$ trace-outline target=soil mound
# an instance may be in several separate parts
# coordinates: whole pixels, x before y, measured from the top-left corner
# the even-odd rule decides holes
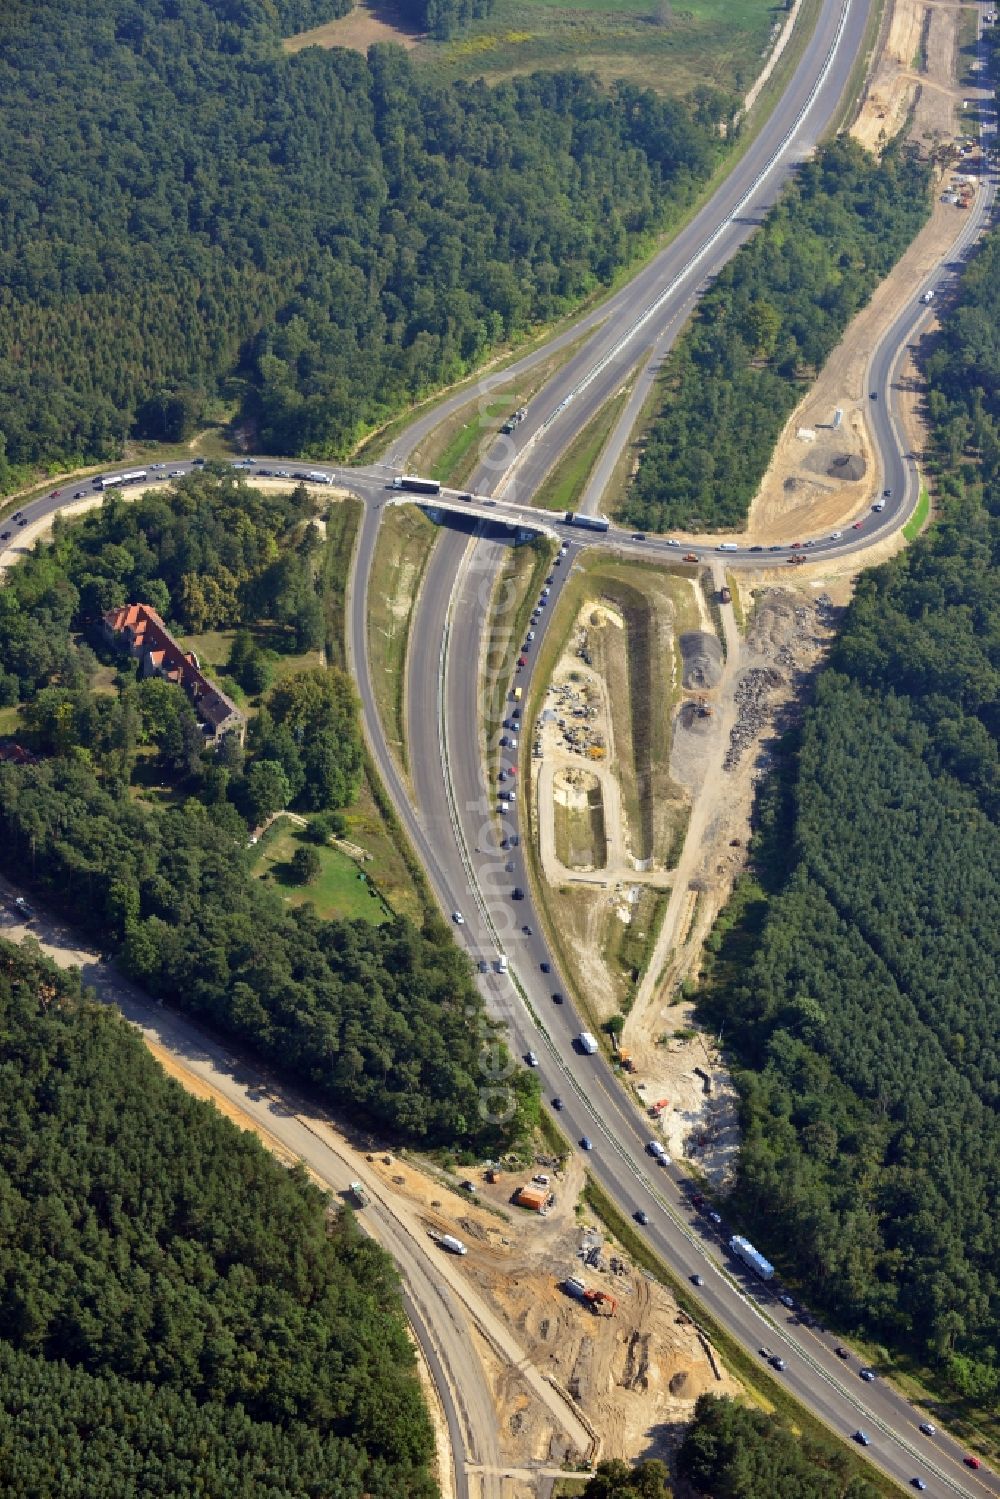
[[[840,455],[831,461],[826,470],[827,475],[831,478],[843,481],[854,482],[864,478],[867,466],[862,454],[853,453]]]
[[[721,645],[716,636],[703,631],[693,631],[680,634],[679,642],[682,658],[682,682],[685,689],[713,689],[720,680],[723,661]]]

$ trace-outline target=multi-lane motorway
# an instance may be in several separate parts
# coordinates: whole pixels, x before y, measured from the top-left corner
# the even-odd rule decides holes
[[[495,800],[485,782],[479,737],[477,669],[497,566],[513,525],[550,528],[570,549],[556,568],[538,634],[540,638],[580,546],[602,545],[668,560],[715,557],[718,543],[581,531],[529,508],[525,503],[571,439],[653,347],[666,348],[703,285],[736,249],[795,163],[821,136],[845,87],[867,20],[867,0],[825,6],[816,37],[768,127],[710,202],[676,241],[615,297],[523,362],[525,367],[587,331],[588,337],[539,396],[512,441],[497,442],[484,457],[469,500],[450,493],[440,498],[448,523],[434,551],[413,624],[407,679],[408,737],[413,797],[390,754],[375,706],[367,655],[366,588],[384,504],[402,497],[386,489],[387,474],[450,409],[470,400],[467,391],[414,424],[382,464],[360,471],[313,464],[365,500],[349,613],[350,644],[367,733],[378,767],[445,912],[463,911],[461,934],[475,959],[507,955],[511,973],[479,975],[491,1008],[508,1022],[515,1050],[537,1052],[545,1096],[560,1099],[559,1119],[569,1138],[593,1142],[587,1164],[625,1213],[648,1213],[648,1241],[679,1274],[705,1277],[697,1293],[712,1316],[751,1350],[764,1344],[787,1360],[783,1378],[806,1405],[843,1436],[862,1429],[871,1439],[868,1455],[901,1483],[921,1475],[931,1493],[1000,1494],[996,1475],[963,1467],[964,1450],[946,1436],[920,1433],[920,1415],[889,1384],[861,1382],[856,1359],[844,1367],[829,1336],[783,1309],[773,1292],[732,1266],[715,1231],[690,1205],[680,1169],[656,1167],[646,1152],[642,1122],[600,1057],[581,1057],[573,1042],[581,1026],[534,907],[516,817],[505,822],[498,838]],[[944,269],[915,294],[878,346],[870,361],[871,422],[883,469],[884,506],[838,536],[789,538],[783,547],[726,551],[726,567],[757,567],[860,551],[901,526],[917,502],[918,475],[901,442],[891,390],[905,347],[932,310],[919,300],[925,288],[945,297],[952,269]],[[0,547],[7,553],[43,519],[90,488],[60,491],[24,506]],[[949,258],[954,267],[991,214],[995,184],[985,177],[977,201]],[[295,461],[260,458],[252,466],[300,471]],[[522,681],[528,686],[537,643]],[[191,465],[176,462],[169,472],[184,473]]]

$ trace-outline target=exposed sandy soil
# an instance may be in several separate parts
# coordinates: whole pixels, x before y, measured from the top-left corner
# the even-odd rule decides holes
[[[627,1021],[623,1041],[634,1058],[636,1095],[647,1108],[666,1099],[656,1125],[672,1155],[687,1157],[713,1183],[724,1186],[732,1177],[739,1145],[736,1098],[714,1039],[696,1030],[692,1004],[681,997],[683,980],[696,973],[703,944],[744,863],[754,794],[771,763],[770,744],[795,712],[833,634],[839,612],[834,603],[845,602],[851,585],[844,583],[835,602],[826,584],[803,576],[820,568],[796,568],[793,587],[766,575],[735,580],[749,628],[744,641],[736,634],[730,605],[723,608],[729,654],[720,682],[704,694],[712,717],[701,717],[682,704],[675,719],[671,772],[678,780],[689,774],[694,798],[689,836],[675,875],[675,889],[653,961]]]
[[[400,25],[395,7],[390,4],[366,4],[361,1],[347,16],[285,39],[282,45],[286,51],[294,53],[312,45],[328,48],[340,47],[365,53],[376,43],[391,42],[411,51],[424,37]]]
[[[750,511],[747,536],[757,544],[777,542],[796,530],[804,537],[817,536],[867,517],[882,482],[867,430],[869,403],[866,376],[870,354],[910,297],[946,252],[962,225],[964,209],[941,201],[941,189],[948,181],[942,166],[932,216],[898,264],[854,320],[806,396],[789,419]],[[907,137],[928,154],[955,140],[963,90],[956,79],[958,6],[924,4],[921,0],[895,0],[887,42],[852,133],[871,149],[877,149],[902,128],[913,106]],[[879,546],[864,554],[864,565],[881,560],[899,544]],[[924,440],[913,431],[913,451],[920,452]],[[927,66],[917,75],[911,66],[925,57]],[[910,400],[908,422],[916,417],[916,400]]]
[[[601,1457],[633,1457],[639,1452],[665,1456],[676,1442],[698,1396],[704,1392],[735,1393],[737,1388],[721,1368],[718,1377],[697,1335],[668,1292],[633,1269],[613,1243],[605,1243],[601,1231],[573,1213],[585,1178],[581,1162],[573,1157],[562,1173],[552,1158],[540,1156],[528,1171],[500,1171],[494,1184],[487,1183],[480,1168],[469,1173],[477,1188],[477,1205],[408,1162],[374,1163],[386,1181],[417,1204],[428,1228],[460,1235],[470,1250],[461,1263],[507,1323],[535,1369],[564,1389],[602,1438]],[[561,1441],[549,1413],[531,1398],[516,1370],[498,1365],[485,1347],[483,1361],[497,1383],[499,1435],[509,1462],[548,1466],[562,1460]],[[510,1205],[513,1192],[538,1170],[547,1175],[556,1200],[544,1217]],[[569,1274],[615,1297],[616,1315],[597,1315],[559,1288]],[[584,1244],[595,1251],[596,1264],[585,1264],[579,1253]]]

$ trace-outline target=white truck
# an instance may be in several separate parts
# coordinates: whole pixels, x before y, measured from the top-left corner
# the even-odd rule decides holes
[[[442,1248],[451,1253],[463,1256],[467,1254],[467,1247],[461,1240],[454,1236],[449,1234],[441,1235],[439,1242]]]
[[[589,1055],[596,1054],[599,1050],[599,1043],[592,1033],[585,1031],[580,1034],[578,1039],[581,1047],[584,1052]]]
[[[773,1265],[745,1238],[735,1234],[729,1241],[729,1247],[732,1252],[765,1281],[771,1280],[775,1273]]]

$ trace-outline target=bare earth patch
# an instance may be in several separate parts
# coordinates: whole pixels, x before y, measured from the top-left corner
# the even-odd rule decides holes
[[[389,4],[359,4],[346,16],[285,39],[282,45],[287,52],[294,53],[313,45],[328,48],[340,47],[367,54],[368,48],[377,43],[392,42],[412,51],[424,38],[422,34],[403,27],[395,8]]]
[[[623,1041],[633,1058],[635,1095],[646,1108],[664,1104],[651,1128],[659,1131],[671,1154],[691,1160],[711,1182],[725,1187],[735,1170],[739,1141],[737,1101],[716,1039],[697,1031],[693,1002],[683,997],[683,981],[696,974],[704,942],[743,867],[752,806],[758,784],[772,766],[771,744],[799,709],[807,687],[833,635],[838,611],[826,587],[802,578],[807,568],[796,570],[794,587],[783,586],[765,574],[737,580],[748,634],[741,640],[726,617],[728,653],[719,684],[703,696],[711,714],[702,717],[698,704],[682,703],[675,720],[671,774],[689,784],[693,799],[689,836],[674,876],[674,888],[657,947],[626,1023]],[[845,602],[850,584],[844,584],[840,594]]]
[[[870,506],[880,491],[881,478],[868,434],[870,399],[866,378],[871,353],[900,312],[948,250],[960,229],[967,210],[941,199],[959,157],[957,139],[962,97],[970,91],[956,80],[959,6],[895,0],[887,41],[852,133],[871,149],[878,149],[904,126],[912,109],[906,137],[927,154],[951,147],[951,161],[939,168],[932,215],[904,255],[851,324],[806,396],[789,418],[750,510],[747,531],[752,542],[765,544],[788,539],[789,535],[818,536],[870,516]],[[884,559],[902,543],[895,541],[878,544],[848,566],[850,572]],[[911,450],[919,455],[924,438],[915,428],[916,398],[904,400]],[[904,394],[912,396],[913,369],[903,375]],[[978,151],[965,158],[973,171],[978,163]],[[807,578],[817,570],[803,569]]]
[[[459,1235],[469,1248],[460,1264],[510,1330],[530,1366],[566,1393],[601,1438],[601,1457],[667,1456],[701,1393],[735,1394],[738,1388],[722,1369],[717,1376],[693,1326],[666,1290],[637,1271],[600,1227],[574,1213],[584,1182],[583,1164],[574,1156],[562,1171],[553,1158],[540,1154],[526,1170],[500,1170],[491,1184],[477,1168],[472,1171],[478,1206],[445,1187],[411,1161],[376,1166],[388,1186],[415,1203],[427,1228]],[[501,1366],[485,1341],[477,1346],[484,1366],[492,1373],[497,1402],[497,1429],[507,1461],[533,1469],[536,1482],[545,1470],[555,1468],[565,1455],[565,1437],[510,1363]],[[547,1175],[555,1200],[544,1216],[511,1206],[511,1196],[538,1170]],[[565,1293],[560,1284],[569,1275],[615,1299],[615,1315],[599,1315]]]

